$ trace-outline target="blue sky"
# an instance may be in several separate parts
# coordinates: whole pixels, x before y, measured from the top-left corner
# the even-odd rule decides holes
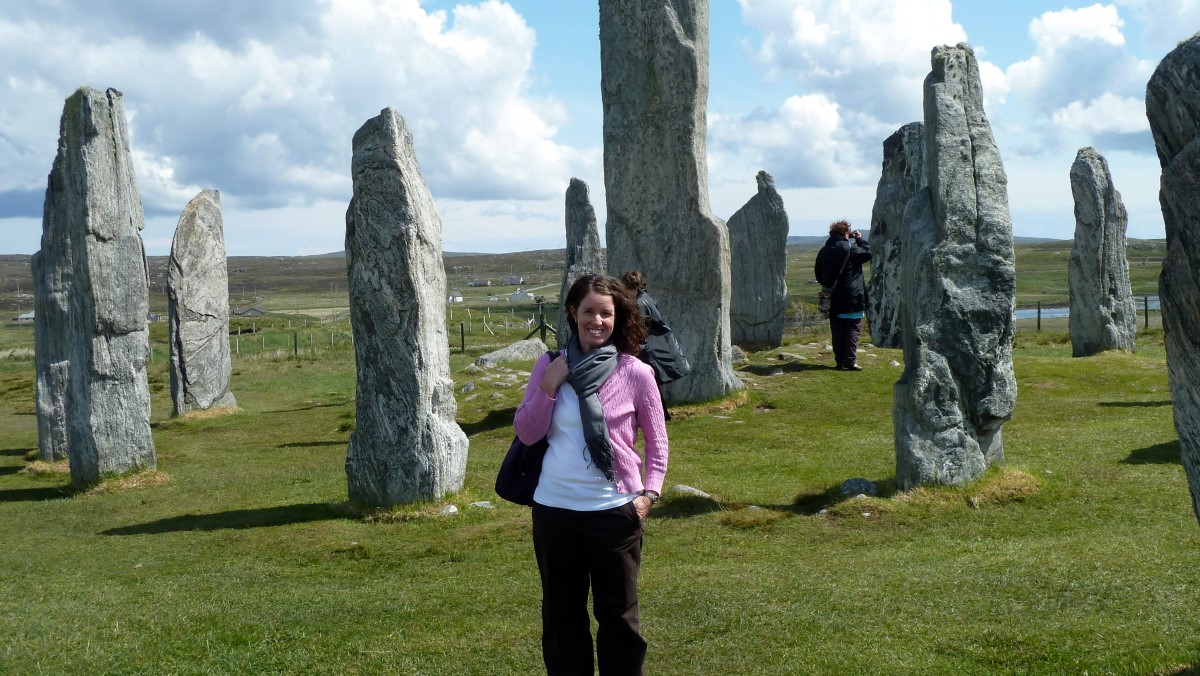
[[[359,125],[388,105],[400,111],[413,130],[419,162],[442,216],[445,250],[506,251],[563,246],[563,194],[572,175],[587,182],[603,228],[604,203],[597,5],[588,0],[261,0],[252,4],[233,0],[63,0],[53,3],[5,3],[0,22],[0,253],[31,253],[38,248],[46,176],[53,160],[63,100],[79,85],[123,90],[148,226],[143,234],[149,254],[166,255],[182,206],[203,188],[221,190],[228,252],[232,255],[299,255],[341,250],[349,190],[350,138]],[[715,215],[727,218],[754,194],[757,170],[772,172],[785,201],[794,235],[819,234],[838,217],[868,225],[885,137],[906,122],[920,120],[921,84],[934,45],[968,41],[981,62],[987,111],[1007,169],[1014,230],[1019,235],[1071,238],[1074,226],[1068,171],[1077,149],[1090,144],[1106,156],[1130,214],[1130,237],[1163,238],[1157,201],[1158,167],[1144,114],[1144,84],[1161,57],[1200,26],[1200,3],[1190,0],[1115,0],[1110,3],[959,0],[713,0],[710,10],[709,189]]]

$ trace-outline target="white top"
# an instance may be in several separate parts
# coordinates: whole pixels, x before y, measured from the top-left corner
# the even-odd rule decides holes
[[[534,501],[541,505],[580,511],[600,511],[625,505],[635,499],[638,495],[619,493],[615,482],[607,480],[604,475],[594,464],[587,448],[582,426],[578,397],[570,383],[564,382],[558,390],[548,437],[549,446],[544,458],[541,473],[534,495]]]

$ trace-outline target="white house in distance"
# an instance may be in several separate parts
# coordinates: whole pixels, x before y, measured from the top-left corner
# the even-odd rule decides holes
[[[448,295],[447,302],[450,303],[464,303],[464,298],[462,294],[457,292],[453,292]]]
[[[33,323],[35,316],[35,311],[28,311],[30,312],[23,313],[13,318],[13,322],[26,323]]]
[[[521,285],[525,283],[525,278],[521,276],[515,275],[509,275],[511,276],[504,277],[500,284],[505,285]]]
[[[528,292],[518,288],[514,293],[509,296],[509,302],[531,302],[534,300],[534,296]]]

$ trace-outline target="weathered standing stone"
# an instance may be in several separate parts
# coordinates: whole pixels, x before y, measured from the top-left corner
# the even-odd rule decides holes
[[[1134,350],[1138,312],[1131,293],[1126,252],[1126,233],[1128,217],[1120,195],[1114,187],[1106,160],[1091,147],[1079,150],[1070,171],[1070,180],[1075,206],[1076,227],[1069,265],[1070,302],[1069,327],[1074,357],[1086,356],[1111,349]]]
[[[565,349],[570,335],[565,302],[570,287],[576,279],[587,274],[602,274],[604,269],[595,211],[590,201],[588,184],[576,178],[571,178],[565,198],[566,257],[562,284],[560,288],[559,312],[556,330],[557,349]]]
[[[961,485],[978,478],[990,463],[1003,462],[1002,425],[1011,417],[1017,397],[1012,364],[1013,316],[1015,276],[1011,221],[1008,207],[1006,175],[984,111],[977,62],[969,45],[934,48],[931,73],[924,82],[925,167],[927,184],[908,206],[901,264],[901,332],[905,355],[905,371],[894,387],[894,429],[898,483],[902,490],[929,483]]]
[[[1198,33],[1180,44],[1161,61],[1148,83],[1146,97],[1147,114],[1162,169],[1160,184],[1160,203],[1165,223],[1167,250],[1159,285],[1170,384],[1174,406],[1174,421],[1181,448],[1182,463],[1188,478],[1195,512],[1200,519],[1200,37]]]
[[[170,386],[175,415],[213,408],[236,408],[236,400],[230,391],[231,363],[229,344],[229,311],[227,266],[219,191],[204,190],[189,202],[179,219],[172,244],[167,281],[170,358]]]
[[[440,498],[463,487],[469,440],[454,420],[457,407],[449,371],[449,350],[445,324],[446,279],[441,258],[442,224],[417,162],[411,134],[401,116],[389,107],[367,122],[354,134],[352,163],[353,195],[348,210],[345,249],[357,371],[356,426],[349,443],[346,464],[350,500],[364,505],[381,506]]]
[[[902,348],[900,311],[901,303],[900,271],[902,248],[906,229],[905,214],[909,202],[926,184],[924,165],[924,128],[921,122],[913,122],[903,126],[884,141],[882,170],[872,211],[870,237],[873,254],[871,279],[869,285],[867,312],[872,340],[879,347]]]
[[[67,289],[70,282],[71,265],[65,239],[42,242],[44,248],[31,257],[32,276],[34,281],[35,306],[34,329],[36,382],[35,390],[38,431],[39,459],[50,462],[67,459],[67,436],[66,397],[69,371],[67,331],[68,321],[68,300]]]
[[[707,184],[706,105],[708,90],[708,0],[600,0],[601,85],[604,114],[604,155],[607,208],[606,240],[609,272],[616,276],[634,268],[642,272],[667,323],[671,326],[693,369],[690,375],[666,386],[667,403],[699,401],[719,397],[742,387],[731,366],[729,318],[730,282],[730,252],[727,226],[711,214]]]
[[[103,475],[156,467],[155,452],[149,423],[150,401],[146,370],[149,348],[146,318],[148,307],[148,277],[140,231],[145,223],[133,166],[122,94],[112,89],[102,92],[82,87],[67,99],[61,122],[58,154],[49,176],[43,219],[42,266],[70,266],[43,274],[60,275],[65,288],[67,326],[47,326],[52,331],[66,331],[69,368],[66,400],[67,442],[72,485],[94,485]],[[66,251],[60,256],[47,254],[65,243]],[[57,313],[48,319],[62,322]]]
[[[730,315],[731,343],[750,349],[768,349],[781,346],[784,322],[787,307],[786,266],[786,249],[789,225],[782,198],[775,189],[773,177],[764,170],[756,175],[757,193],[726,222],[729,230],[731,257],[731,282]]]

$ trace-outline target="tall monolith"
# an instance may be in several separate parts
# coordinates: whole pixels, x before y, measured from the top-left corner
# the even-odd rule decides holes
[[[730,255],[728,229],[711,211],[707,186],[706,109],[708,90],[708,0],[600,0],[601,89],[604,112],[604,157],[607,212],[606,237],[609,274],[616,276],[633,269],[641,271],[667,323],[671,326],[693,369],[690,375],[666,386],[665,395],[669,403],[700,401],[722,396],[742,387],[732,369],[729,313],[730,291]]]
[[[769,349],[781,346],[787,305],[786,268],[786,250],[789,224],[782,198],[776,190],[773,177],[764,170],[756,175],[757,193],[727,221],[730,240],[731,264],[730,326],[732,343],[747,349]]]
[[[356,426],[349,443],[346,464],[350,500],[366,506],[382,506],[437,499],[463,486],[469,441],[455,420],[457,407],[449,371],[449,350],[445,319],[446,279],[441,257],[442,224],[418,165],[410,132],[400,114],[386,107],[380,115],[367,121],[353,136],[352,174],[353,194],[347,211],[345,249],[357,371],[356,400]]]
[[[1081,357],[1112,349],[1133,350],[1136,344],[1137,310],[1131,292],[1126,251],[1127,213],[1119,193],[1114,187],[1107,160],[1091,147],[1080,149],[1069,173],[1074,203],[1076,225],[1068,272],[1070,302],[1069,327],[1074,357]]]
[[[170,348],[170,387],[175,416],[191,411],[218,408],[237,408],[236,399],[230,391],[231,368],[227,263],[219,191],[205,189],[187,204],[178,222],[172,244],[167,277],[168,312],[168,329]]]
[[[905,230],[905,213],[909,202],[926,184],[924,165],[924,128],[921,122],[913,122],[903,126],[883,142],[882,169],[871,216],[870,235],[873,254],[871,279],[869,283],[867,312],[872,342],[879,347],[902,348],[900,311],[901,303],[900,267]]]
[[[570,337],[570,332],[565,304],[568,291],[575,280],[586,274],[600,274],[604,272],[602,253],[599,238],[597,220],[594,209],[590,201],[588,184],[576,178],[572,178],[565,195],[565,219],[566,241],[564,272],[559,297],[559,312],[556,330],[557,347],[564,350]]]
[[[1146,97],[1147,114],[1162,169],[1159,195],[1165,226],[1167,248],[1159,285],[1170,384],[1174,406],[1174,422],[1180,444],[1182,461],[1190,486],[1194,510],[1200,519],[1200,37],[1198,33],[1180,44],[1161,61],[1148,83]]]
[[[68,371],[66,397],[67,446],[72,484],[79,487],[95,484],[102,476],[156,467],[155,451],[149,423],[150,403],[146,366],[150,354],[146,318],[148,307],[148,275],[140,232],[145,222],[133,166],[122,93],[112,89],[102,92],[82,87],[67,99],[61,121],[58,153],[49,176],[43,219],[42,266],[59,266],[47,275],[58,275],[66,290],[66,326],[51,326],[51,330],[66,331]],[[63,319],[56,312],[47,318],[60,323]],[[66,246],[64,253],[50,255],[59,246]]]
[[[924,84],[924,162],[927,184],[908,205],[901,261],[901,309],[905,370],[894,388],[894,431],[898,485],[905,490],[921,484],[962,485],[980,477],[989,464],[1003,461],[1002,424],[1012,417],[1017,392],[1012,363],[1015,287],[1014,255],[1006,176],[984,109],[977,62],[969,45],[935,47],[932,54],[932,70]]]
[[[43,247],[31,257],[31,263],[35,301],[34,332],[35,356],[35,406],[37,418],[39,459],[49,462],[68,459],[66,400],[69,368],[67,332],[68,322],[68,301],[67,288],[70,282],[71,265],[65,239],[52,239],[42,243]]]

